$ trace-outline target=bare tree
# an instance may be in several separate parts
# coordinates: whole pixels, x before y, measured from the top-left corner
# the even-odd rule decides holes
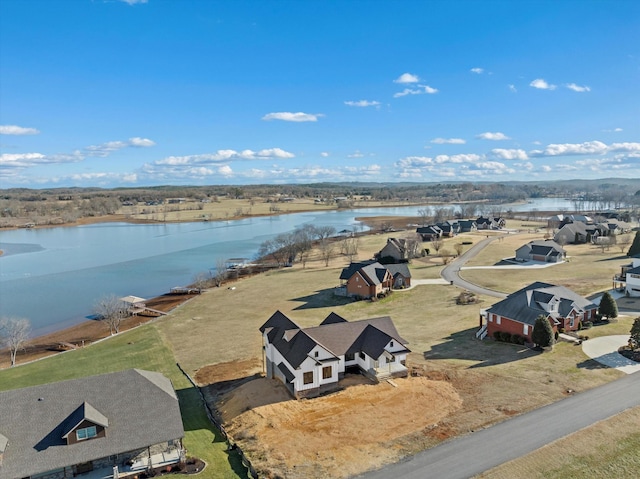
[[[440,251],[440,255],[443,265],[447,265],[452,260],[451,253],[446,249],[441,249]]]
[[[420,236],[416,233],[406,235],[403,239],[405,240],[405,246],[407,253],[407,257],[409,260],[420,256],[423,251],[422,246],[422,242]]]
[[[631,243],[631,239],[629,234],[622,234],[617,237],[617,241],[616,244],[620,249],[621,253],[625,253],[624,252],[628,247]]]
[[[10,364],[12,368],[16,362],[16,356],[19,349],[24,349],[25,345],[28,340],[31,330],[29,319],[19,318],[0,318],[0,343],[4,344],[9,348],[10,354]]]
[[[217,258],[215,265],[215,269],[214,280],[216,287],[220,287],[223,282],[227,279],[228,273],[226,262],[223,258]]]
[[[198,289],[198,293],[201,294],[202,290],[206,288],[211,278],[211,275],[205,272],[199,272],[194,276],[193,281],[193,285]]]
[[[441,248],[443,244],[443,240],[442,239],[438,237],[433,237],[430,242],[434,250],[435,250],[437,254]]]
[[[321,243],[326,241],[329,238],[335,235],[336,231],[335,227],[331,226],[318,226],[314,227],[313,231],[315,234],[315,236]]]
[[[325,267],[327,267],[332,256],[334,251],[334,246],[332,243],[326,242],[321,242],[320,245],[320,256],[323,261],[324,261],[325,265]]]
[[[351,263],[357,255],[358,251],[359,241],[357,237],[352,237],[343,239],[343,249],[344,253],[348,258]]]
[[[461,243],[457,243],[453,245],[453,247],[455,251],[457,256],[460,256],[462,253],[464,247],[463,246]]]
[[[418,211],[417,212],[422,226],[426,226],[431,215],[430,207],[427,207],[423,209],[418,209]]]
[[[114,295],[108,295],[99,299],[94,306],[94,313],[97,318],[105,323],[109,329],[111,335],[118,334],[121,322],[129,315],[128,305],[126,303]]]

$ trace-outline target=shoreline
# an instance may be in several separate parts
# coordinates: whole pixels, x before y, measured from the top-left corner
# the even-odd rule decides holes
[[[30,338],[23,350],[18,351],[16,359],[16,366],[24,364],[63,352],[88,346],[110,336],[109,328],[99,320],[87,320],[75,325],[41,335]],[[198,295],[199,294],[182,294],[176,295],[168,293],[151,299],[146,302],[148,307],[167,313]],[[146,316],[132,315],[121,322],[119,334],[127,331],[157,319],[157,316]],[[4,347],[0,352],[0,369],[10,368],[9,351]]]
[[[30,338],[24,350],[18,352],[16,366],[46,357],[78,347],[86,346],[109,336],[108,328],[98,320],[87,320],[75,325],[67,327]],[[359,221],[371,229],[360,234],[377,234],[377,227],[383,222],[392,224],[393,228],[400,233],[407,230],[407,222],[416,218],[409,216],[398,217],[382,216],[375,217],[355,217]],[[167,292],[161,295],[146,301],[148,307],[165,312],[169,312],[198,294],[182,295],[174,295]],[[48,225],[38,226],[34,228],[67,227],[110,222],[127,222],[137,224],[150,224],[159,222],[126,218],[125,215],[109,215],[98,217],[86,217],[75,223],[70,223],[63,225]],[[152,316],[131,316],[123,321],[120,329],[121,333],[156,319]],[[8,351],[3,347],[0,356],[0,370],[9,367]],[[254,215],[257,216],[276,216],[288,212],[268,215]],[[171,223],[193,222],[184,220]],[[403,205],[407,206],[420,206],[418,205]],[[225,220],[211,220],[215,221],[227,221]],[[388,206],[379,206],[383,208]]]

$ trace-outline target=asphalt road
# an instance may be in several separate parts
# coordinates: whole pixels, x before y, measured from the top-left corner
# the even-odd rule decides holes
[[[578,394],[500,423],[496,425],[444,443],[436,447],[417,454],[399,463],[359,476],[363,479],[467,479],[501,464],[525,455],[551,442],[633,407],[640,406],[640,374],[632,374],[623,378],[593,389]]]
[[[461,256],[446,266],[441,272],[442,278],[455,285],[475,293],[494,297],[502,299],[508,296],[504,293],[480,287],[463,279],[459,276],[460,268],[465,265],[467,261],[473,258],[491,242],[500,237],[492,236],[486,238],[475,244]]]

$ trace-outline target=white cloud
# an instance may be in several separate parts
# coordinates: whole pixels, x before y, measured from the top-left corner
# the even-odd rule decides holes
[[[23,127],[15,125],[0,125],[0,135],[33,135],[38,134],[41,132],[34,128]]]
[[[233,171],[231,167],[227,165],[222,165],[222,166],[218,168],[218,172],[220,175],[228,177],[233,175]]]
[[[510,91],[516,93],[517,91],[516,87],[514,86],[516,85],[510,84],[509,83],[508,87]]]
[[[359,100],[361,101],[345,101],[344,103],[349,106],[358,107],[362,107],[377,106],[381,105],[379,101],[378,101]]]
[[[476,138],[480,139],[496,141],[505,140],[509,140],[510,138],[503,133],[499,132],[485,132],[476,136]]]
[[[436,138],[432,140],[431,139],[431,143],[438,144],[465,144],[466,140],[458,138]]]
[[[524,150],[520,149],[494,149],[490,152],[495,156],[504,160],[519,160],[521,161],[528,160],[528,155]]]
[[[640,152],[640,143],[634,142],[636,143],[629,142],[624,143],[614,143],[609,146],[609,151],[616,152]]]
[[[531,156],[556,156],[573,155],[596,154],[601,154],[606,153],[608,149],[607,145],[599,141],[591,141],[589,142],[585,142],[578,144],[572,144],[568,143],[564,144],[550,144],[543,150],[533,150],[528,154]]]
[[[484,71],[484,69],[482,68],[476,67],[469,70],[472,72],[478,74],[482,74]]]
[[[542,165],[541,169],[545,172],[549,172],[552,171],[552,167],[548,165]]]
[[[347,155],[347,158],[360,158],[364,157],[364,153],[363,155],[359,150],[356,150],[354,153]]]
[[[617,132],[621,132],[624,130],[621,128],[616,128],[612,131]]]
[[[272,112],[274,113],[269,113],[262,117],[262,120],[268,121],[273,120],[279,120],[293,122],[315,122],[321,117],[325,115],[321,114],[312,114],[300,112],[292,113],[294,112]]]
[[[130,5],[140,4],[144,4],[148,3],[148,0],[120,0],[121,2],[126,3]]]
[[[427,85],[418,85],[418,88],[405,88],[402,92],[398,92],[393,95],[394,98],[397,98],[409,95],[433,94],[437,93],[438,89],[431,87]]]
[[[21,167],[21,168],[33,166],[39,164],[47,163],[47,157],[40,153],[23,153],[19,154],[0,154],[0,166],[5,167]]]
[[[222,150],[218,150],[214,153],[180,156],[171,156],[154,162],[155,165],[181,166],[206,164],[225,163],[232,161],[245,160],[272,160],[293,158],[295,155],[279,148],[273,148],[269,149],[263,149],[256,152],[249,149],[238,151],[230,149]]]
[[[580,86],[574,83],[570,83],[566,85],[567,88],[576,92],[588,92],[590,91],[590,87],[586,86]]]
[[[331,155],[327,152],[322,152],[319,154],[323,157],[325,157],[325,158],[330,156]]]
[[[133,137],[126,141],[112,141],[97,145],[93,145],[89,146],[84,149],[88,156],[99,157],[105,157],[115,151],[128,147],[134,147],[138,148],[155,146],[155,142],[149,139],[137,137]]]
[[[544,79],[539,78],[532,81],[529,85],[534,88],[548,90],[552,90],[556,89],[556,85],[551,84],[547,83]]]
[[[129,145],[127,146],[136,147],[150,147],[155,146],[155,142],[149,139],[137,137],[134,137],[129,139]]]
[[[420,81],[419,77],[410,73],[404,73],[394,80],[395,83],[405,84],[410,83],[416,83]]]
[[[456,155],[437,155],[434,159],[435,163],[439,164],[446,163],[471,163],[479,161],[484,159],[484,155],[472,154],[458,154]]]

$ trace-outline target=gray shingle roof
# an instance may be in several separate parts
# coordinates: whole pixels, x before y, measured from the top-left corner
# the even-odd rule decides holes
[[[509,295],[503,300],[488,308],[487,312],[511,319],[525,324],[534,325],[536,318],[540,315],[556,317],[566,317],[572,310],[583,311],[598,308],[595,304],[565,287],[541,282],[535,282]],[[552,301],[558,301],[558,309],[554,312],[547,311],[543,306]]]
[[[397,263],[393,264],[389,264],[385,265],[387,269],[391,274],[395,278],[397,274],[399,274],[406,278],[411,278],[411,274],[407,263]]]
[[[85,401],[69,416],[65,422],[63,431],[62,438],[67,438],[70,433],[85,420],[90,421],[91,423],[105,427],[108,427],[108,419],[102,414]]]
[[[390,338],[406,345],[408,342],[399,335],[391,318],[387,316],[383,317],[327,325],[303,329],[305,333],[319,344],[335,355],[340,356],[352,351],[354,343],[360,338],[365,329],[370,326],[380,331]],[[369,346],[369,339],[372,343],[378,338],[370,334],[365,342],[361,342],[360,346]]]
[[[0,479],[10,479],[30,476],[66,466],[85,462],[183,437],[184,433],[177,396],[169,379],[159,373],[131,369],[125,371],[25,388],[0,392],[0,435],[4,435],[8,441],[0,470]],[[88,440],[69,446],[62,437],[66,422],[86,400],[109,422],[105,437]],[[88,412],[94,419],[98,418],[92,410]]]

